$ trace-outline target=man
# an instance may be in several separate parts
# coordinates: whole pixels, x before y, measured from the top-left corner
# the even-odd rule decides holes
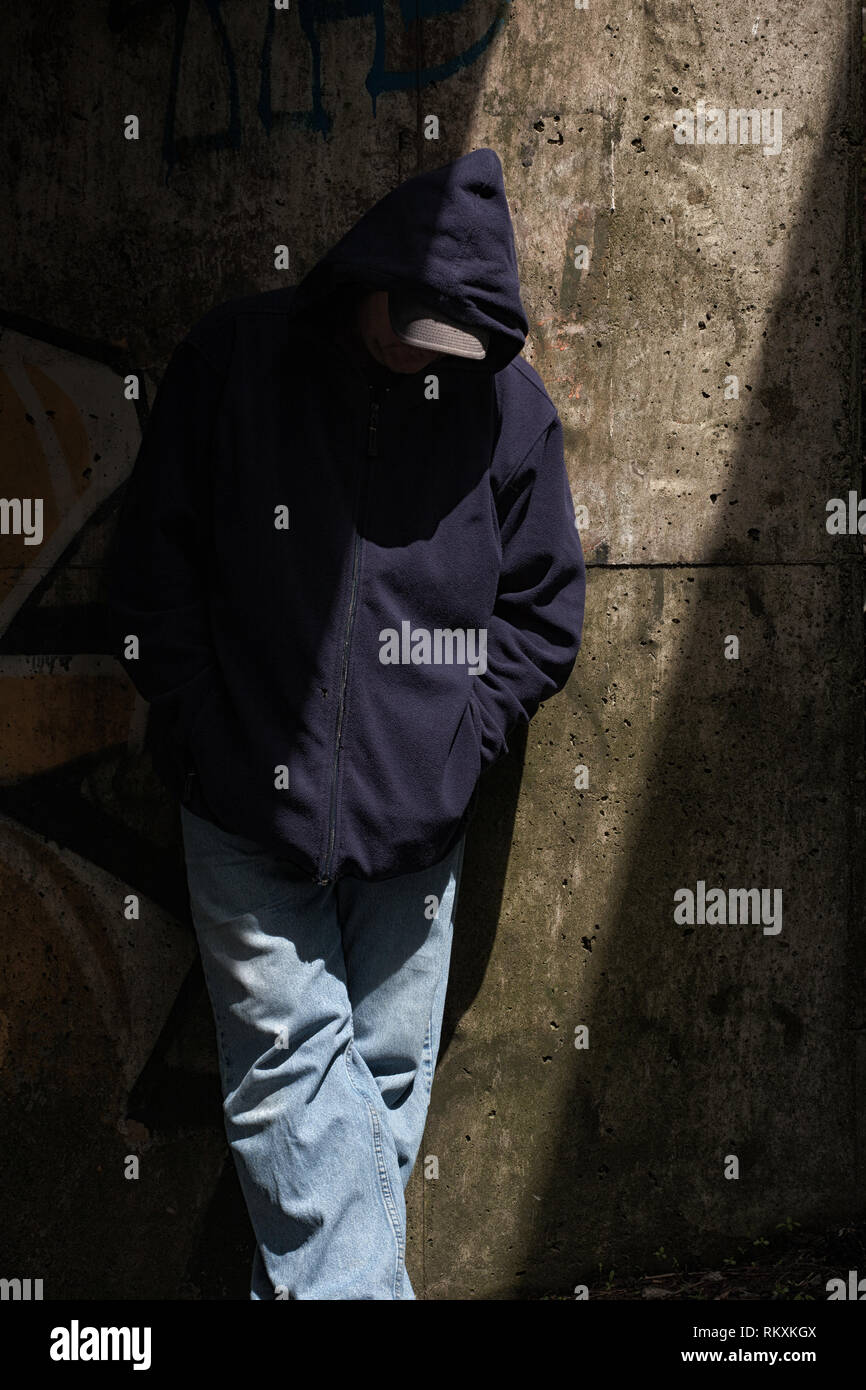
[[[465,836],[482,771],[507,750],[507,733],[565,685],[582,640],[585,571],[564,461],[561,421],[538,375],[519,355],[528,327],[520,296],[513,233],[498,156],[485,148],[406,181],[369,210],[296,287],[229,302],[206,314],[175,351],[155,401],[119,520],[110,604],[119,647],[133,682],[150,703],[154,765],[179,799],[192,912],[216,1023],[226,1128],[256,1237],[251,1299],[414,1299],[405,1267],[405,1189],[421,1142],[438,1050]]]

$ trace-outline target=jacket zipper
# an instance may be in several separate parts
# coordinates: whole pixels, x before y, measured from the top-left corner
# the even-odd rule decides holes
[[[367,444],[364,475],[360,492],[354,548],[351,593],[344,637],[338,710],[331,779],[328,844],[325,859],[324,873],[315,881],[320,884],[325,885],[332,881],[331,871],[335,844],[337,779],[348,670],[349,653],[356,606],[361,538],[361,529],[365,514],[365,505],[372,459],[378,456],[378,430],[380,406],[377,388],[369,383],[368,388],[368,402]]]

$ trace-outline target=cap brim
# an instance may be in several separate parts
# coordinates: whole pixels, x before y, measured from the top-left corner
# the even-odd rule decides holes
[[[390,320],[394,333],[406,344],[430,351],[445,353],[476,360],[482,360],[486,357],[488,335],[484,330],[473,330],[444,316],[434,315],[427,305],[389,293],[388,299]]]

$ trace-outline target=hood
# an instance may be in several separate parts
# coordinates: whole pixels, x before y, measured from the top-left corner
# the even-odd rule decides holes
[[[482,360],[448,358],[462,370],[491,373],[502,370],[523,349],[529,325],[521,299],[514,237],[499,157],[493,149],[481,148],[440,167],[412,177],[384,196],[317,262],[295,289],[289,314],[328,319],[349,289],[363,285],[377,290],[398,287],[414,291],[455,319],[486,329],[491,334],[486,357]]]

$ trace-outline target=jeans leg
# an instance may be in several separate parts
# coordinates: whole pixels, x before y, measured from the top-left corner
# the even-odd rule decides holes
[[[261,846],[219,829],[180,807],[191,907],[216,1026],[226,1131],[257,1242],[250,1299],[390,1299],[406,1297],[403,1236],[397,1194],[402,1198],[399,1168],[382,1098],[367,1087],[353,1047],[353,1027],[335,888],[291,878],[285,866]]]
[[[375,1102],[383,1103],[400,1176],[400,1191],[396,1194],[402,1242],[405,1248],[405,1192],[423,1136],[438,1052],[449,971],[454,920],[466,837],[444,859],[430,869],[374,883],[346,878],[336,884],[348,989],[353,1015],[353,1058],[359,1087]],[[415,1298],[407,1274],[402,1297]]]

